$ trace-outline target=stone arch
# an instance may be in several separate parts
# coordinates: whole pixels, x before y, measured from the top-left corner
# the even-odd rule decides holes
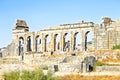
[[[48,34],[46,35],[45,36],[45,52],[49,51],[50,45],[50,35]]]
[[[23,37],[19,37],[19,54],[17,55],[21,55],[22,51],[23,53],[24,47],[24,38]]]
[[[28,52],[32,51],[31,46],[31,36],[28,36],[27,39],[27,52]]]
[[[35,51],[38,52],[39,52],[39,47],[41,43],[41,39],[39,35],[38,34],[35,38]]]
[[[70,51],[70,34],[69,33],[65,33],[63,36],[63,51]]]
[[[60,48],[60,36],[57,34],[55,34],[54,37],[54,51],[58,51]]]
[[[85,34],[85,51],[92,48],[92,31],[87,31]]]
[[[74,35],[74,43],[73,50],[81,51],[82,47],[81,43],[82,45],[81,33],[80,32],[76,32]]]

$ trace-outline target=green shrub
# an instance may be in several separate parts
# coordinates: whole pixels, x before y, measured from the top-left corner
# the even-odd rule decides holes
[[[19,78],[19,71],[13,71],[15,72],[5,73],[4,74],[4,79],[7,80],[18,80]]]
[[[107,65],[105,63],[98,61],[96,61],[94,65],[93,70],[94,72],[96,70],[96,66],[102,66]]]
[[[105,65],[105,63],[98,61],[96,61],[95,64],[95,66],[101,66]]]
[[[120,49],[120,45],[116,45],[111,48],[113,49]]]
[[[21,79],[24,80],[42,80],[43,76],[44,78],[44,72],[43,74],[42,70],[36,70],[34,71],[22,71],[22,74]]]
[[[51,71],[50,72],[49,70],[47,75],[44,75],[43,71],[41,69],[37,69],[33,71],[27,71],[25,70],[20,72],[20,71],[15,72],[7,73],[4,74],[4,79],[7,80],[57,80],[57,78],[53,77],[53,75]]]

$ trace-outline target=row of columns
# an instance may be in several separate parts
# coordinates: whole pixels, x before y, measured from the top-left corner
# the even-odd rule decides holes
[[[70,32],[70,37],[69,41],[70,39],[70,44],[69,49],[70,47],[69,52],[73,52],[74,50],[75,40],[74,36],[75,38],[75,32]],[[46,34],[39,35],[41,36],[41,52],[45,52],[47,47],[46,44],[46,35],[48,35],[48,34],[44,35]],[[54,33],[50,33],[49,35],[50,37],[50,51],[52,52],[56,51],[54,50],[55,48],[55,43],[54,45],[55,39],[55,34]],[[60,42],[59,40],[60,44],[60,50],[58,50],[63,52],[64,50],[64,43],[65,45],[64,41],[64,37],[65,33],[62,32],[57,35],[60,35]],[[29,37],[31,38],[31,44],[30,47],[31,45],[31,51],[34,52],[36,51],[36,36],[34,35]],[[85,49],[85,45],[86,41],[85,43],[86,35],[85,36],[86,32],[82,31],[81,34],[80,40],[81,39],[82,39],[81,48],[82,46],[82,51],[83,51],[87,50]],[[24,46],[24,51],[22,52],[28,52],[27,48],[28,46],[28,38],[26,39],[27,38],[23,38],[24,40],[24,44],[23,48]]]

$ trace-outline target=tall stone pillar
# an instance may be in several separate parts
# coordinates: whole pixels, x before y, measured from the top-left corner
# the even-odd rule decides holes
[[[64,47],[63,38],[64,40],[63,36],[62,31],[60,34],[60,50],[63,51],[63,45]]]
[[[97,39],[96,30],[95,29],[91,30],[93,31],[92,40],[92,44],[93,50],[97,50]]]
[[[37,51],[35,49],[36,42],[35,38],[35,34],[33,32],[33,35],[32,40],[33,38],[32,47],[33,48],[32,51],[33,52]]]
[[[42,42],[41,45],[42,43],[42,52],[45,52],[45,37],[43,33],[41,38]]]
[[[82,31],[82,51],[85,51],[85,33],[86,32]]]
[[[74,48],[73,50],[74,42],[74,35],[71,31],[70,42],[70,52],[73,52]]]
[[[54,37],[53,33],[51,33],[50,42],[50,47],[51,45],[50,49],[52,50],[49,51],[54,51],[54,44],[55,46],[54,41]]]

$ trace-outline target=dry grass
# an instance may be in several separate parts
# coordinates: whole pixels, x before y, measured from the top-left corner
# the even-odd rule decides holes
[[[107,63],[110,62],[116,62],[114,63],[119,62],[120,62],[120,59],[115,59],[108,57],[110,58],[103,59],[103,62]]]
[[[111,52],[115,52],[120,53],[120,50],[88,50],[88,52],[92,52],[99,53]]]
[[[54,58],[63,57],[65,55],[63,54],[54,54],[52,55],[48,55],[48,58]]]
[[[66,76],[59,77],[59,79],[57,80],[120,80],[120,76],[87,76],[73,75],[64,75]]]
[[[107,53],[108,54],[110,55],[106,57],[108,58],[101,60],[106,63],[107,62],[120,62],[120,50],[89,50],[88,53],[89,53],[93,52],[101,55],[102,57],[102,55]],[[117,58],[115,59],[113,56],[114,53],[117,54]]]
[[[46,54],[48,55],[43,55],[40,57],[47,58],[56,58],[64,56],[65,55],[59,54],[52,54],[54,55]]]

